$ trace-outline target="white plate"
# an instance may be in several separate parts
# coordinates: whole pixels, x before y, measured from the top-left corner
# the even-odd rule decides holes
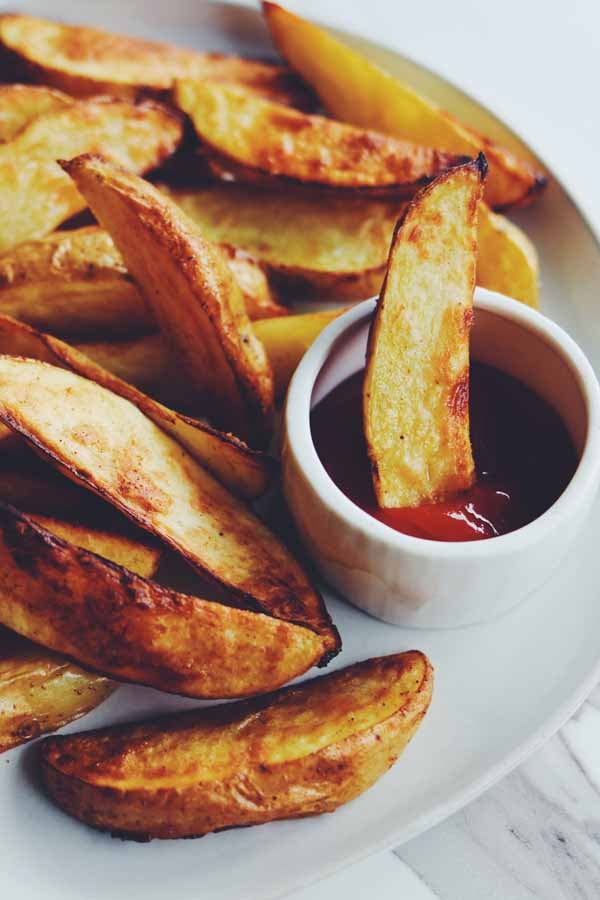
[[[0,757],[0,896],[18,900],[159,900],[198,897],[230,900],[273,899],[377,850],[397,845],[430,827],[477,796],[522,761],[566,721],[600,676],[600,559],[594,535],[600,527],[598,504],[587,534],[553,582],[510,615],[492,624],[453,631],[410,631],[381,624],[330,596],[327,603],[342,633],[345,648],[333,665],[337,668],[367,656],[417,647],[428,653],[436,668],[437,683],[430,713],[400,762],[368,793],[331,816],[222,833],[199,840],[145,844],[125,843],[90,830],[57,811],[38,789],[34,746]],[[600,248],[572,202],[554,179],[544,198],[531,210],[517,215],[541,251],[544,310],[564,326],[582,345],[598,370],[600,363],[600,317],[597,312],[600,277]],[[222,5],[206,6],[194,0],[177,0],[151,5],[141,0],[98,0],[93,4],[54,0],[50,11],[46,2],[9,5],[74,21],[85,20],[113,28],[208,48],[263,55],[269,52],[263,25],[255,11]],[[481,129],[518,148],[521,143],[484,109],[431,73],[390,52],[354,38],[353,43]],[[126,687],[87,719],[70,727],[74,731],[191,704],[142,688]]]

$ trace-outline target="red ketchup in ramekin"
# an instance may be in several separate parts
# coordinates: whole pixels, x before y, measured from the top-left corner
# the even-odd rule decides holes
[[[311,428],[315,448],[329,476],[350,499],[370,515],[399,532],[421,538],[443,541],[470,541],[488,538],[514,531],[536,519],[558,499],[573,475],[577,465],[576,452],[566,428],[559,416],[545,401],[520,381],[490,366],[472,362],[470,383],[470,417],[471,439],[476,467],[476,481],[472,488],[450,498],[409,508],[379,509],[374,495],[362,425],[362,395],[363,369],[344,381],[318,403],[311,413]]]

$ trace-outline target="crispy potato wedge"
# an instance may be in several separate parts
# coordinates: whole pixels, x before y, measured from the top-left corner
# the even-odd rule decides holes
[[[85,671],[59,655],[46,650],[4,628],[0,628],[0,753],[48,732],[53,731],[91,711],[110,695],[116,685],[105,677]]]
[[[162,332],[178,352],[180,362],[197,396],[196,410],[209,415],[220,425],[259,444],[266,442],[272,425],[273,403],[273,380],[264,349],[253,333],[244,306],[241,290],[232,275],[221,249],[205,239],[194,225],[176,205],[150,184],[113,166],[101,158],[85,155],[62,164],[86,198],[98,220],[109,231],[127,266],[151,307]]]
[[[105,677],[85,671],[68,660],[35,644],[11,631],[0,627],[0,753],[44,733],[55,730],[92,710],[111,694],[116,685]],[[49,532],[67,542],[95,553],[145,577],[155,575],[161,553],[157,549],[144,546],[121,536],[44,516],[31,516],[32,520]]]
[[[364,792],[393,765],[417,730],[429,707],[433,684],[432,666],[422,652],[410,652],[372,659],[254,700],[200,709],[148,722],[44,739],[41,752],[43,778],[51,797],[65,811],[94,827],[139,840],[198,836],[221,829],[330,812]]]
[[[276,397],[280,398],[285,394],[290,380],[298,364],[305,353],[324,328],[345,311],[338,309],[328,311],[300,314],[281,318],[265,319],[254,324],[254,332],[264,345],[273,371]],[[280,328],[280,319],[287,324]]]
[[[30,514],[30,518],[43,528],[66,542],[87,550],[112,561],[119,566],[147,578],[153,577],[157,572],[162,554],[160,547],[135,540],[125,535],[89,526],[80,522],[72,522],[38,514]]]
[[[217,431],[204,423],[169,409],[102,367],[75,348],[52,336],[36,331],[22,322],[0,315],[0,352],[39,360],[68,369],[94,381],[133,403],[165,432],[175,438],[191,455],[237,495],[252,500],[265,492],[276,469],[274,460],[261,452],[253,450],[232,435]]]
[[[176,357],[161,335],[150,335],[126,342],[94,342],[78,344],[77,349],[105,369],[119,376],[130,384],[144,389],[154,395],[162,393],[166,402],[185,399],[185,386],[181,386]],[[335,310],[300,314],[261,320],[253,323],[254,333],[264,345],[273,373],[276,397],[280,398],[285,394],[290,378],[306,350],[326,326],[345,310]],[[0,349],[2,346],[2,319],[0,315]]]
[[[78,229],[56,232],[38,240],[24,242],[0,257],[0,313],[20,320],[34,327],[65,336],[84,337],[101,334],[116,336],[150,332],[156,327],[146,303],[128,274],[123,262],[108,233],[96,225]]]
[[[171,189],[161,186],[211,240],[227,242],[246,249],[267,267],[270,278],[283,296],[296,299],[325,297],[351,300],[364,299],[378,293],[383,281],[389,248],[395,225],[404,208],[404,204],[381,201],[355,201],[337,197],[328,199],[327,205],[316,201],[314,197],[297,192],[270,191],[241,185],[214,184],[198,188]],[[521,229],[501,215],[492,213],[483,202],[479,207],[477,284],[505,294],[537,308],[539,304],[539,268],[535,249]]]
[[[19,319],[34,327],[64,337],[116,337],[147,333],[157,329],[151,310],[128,273],[123,261],[108,232],[96,225],[56,232],[44,238],[23,243],[0,257],[0,313]],[[277,302],[262,267],[244,250],[226,246],[224,250],[230,268],[242,290],[245,306],[251,319],[285,314],[288,310]]]
[[[509,150],[494,143],[453,118],[430,101],[350,47],[317,26],[293,14],[276,4],[264,1],[263,10],[274,44],[284,58],[315,90],[329,112],[337,118],[361,127],[376,129],[401,139],[439,148],[448,153],[474,156],[484,150],[490,169],[485,189],[485,200],[496,209],[528,203],[543,189],[547,179],[529,161],[519,158]]]
[[[106,94],[127,99],[136,99],[141,91],[164,94],[171,88],[174,79],[179,77],[206,78],[243,85],[250,91],[281,103],[309,107],[315,104],[314,94],[287,68],[267,63],[215,53],[203,53],[166,44],[107,32],[99,29],[65,24],[19,14],[0,15],[0,72],[9,80],[14,80],[15,71],[26,80],[56,87],[78,97]]]
[[[282,619],[289,619],[317,633],[322,647],[321,657],[326,658],[339,650],[339,638],[320,596],[296,560],[259,519],[174,440],[151,421],[133,403],[76,374],[36,360],[4,356],[0,358],[0,420],[19,433],[44,459],[77,483],[89,488],[145,529],[175,549],[202,574],[224,587],[235,598]],[[64,415],[56,416],[56,408],[62,408]]]
[[[194,399],[189,394],[189,387],[181,370],[177,363],[177,358],[166,339],[160,334],[155,334],[124,341],[102,341],[84,342],[76,345],[76,349],[115,376],[164,402],[185,406],[187,401]]]
[[[36,117],[45,113],[61,110],[73,104],[73,99],[66,94],[48,87],[17,84],[0,85],[0,142],[11,140],[27,125]]]
[[[539,263],[535,247],[524,232],[506,217],[492,212],[486,204],[480,203],[478,214],[478,239],[477,284],[514,298],[536,309],[539,309]]]
[[[364,299],[378,292],[382,282],[392,233],[404,204],[335,196],[328,197],[326,204],[303,192],[259,189],[247,186],[221,183],[190,189],[173,190],[161,184],[162,189],[176,202],[209,239],[244,248],[265,265],[283,296],[297,299],[324,296],[337,299]]]
[[[286,315],[288,310],[278,301],[275,289],[269,282],[264,267],[250,254],[245,250],[226,244],[220,244],[230,269],[241,290],[244,304],[248,317],[252,320],[256,320]]]
[[[274,184],[298,183],[328,188],[367,192],[375,195],[412,196],[416,189],[449,167],[465,161],[464,157],[441,153],[436,148],[420,146],[314,115],[309,115],[251,95],[238,86],[226,86],[199,80],[178,80],[175,85],[174,99],[179,108],[189,115],[213,169],[228,181],[230,175],[243,182]]]
[[[268,615],[232,607],[169,590],[55,536],[16,509],[0,504],[0,624],[46,647],[69,656],[83,666],[122,680],[129,680],[174,693],[205,698],[243,696],[275,688],[317,664],[323,652],[323,639],[311,629]]]
[[[73,183],[55,162],[58,158],[90,151],[102,152],[109,158],[133,171],[144,172],[155,167],[176,149],[182,135],[182,124],[177,115],[166,107],[150,101],[137,104],[103,98],[80,102],[39,116],[32,121],[11,140],[0,145],[0,254],[24,241],[44,236],[73,214],[85,208],[86,204]]]
[[[486,172],[484,156],[444,174],[415,198],[398,224],[391,247],[387,273],[369,335],[363,395],[363,423],[376,498],[380,507],[410,507],[470,487],[475,476],[469,431],[469,338],[475,282],[477,211]]]

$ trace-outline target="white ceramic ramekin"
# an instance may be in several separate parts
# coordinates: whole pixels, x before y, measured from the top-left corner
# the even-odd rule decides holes
[[[590,509],[600,481],[600,389],[593,370],[582,351],[560,327],[534,310],[500,295],[477,287],[471,346],[472,357],[517,377],[549,402],[560,415],[573,439],[580,460],[570,484],[552,507],[535,521],[514,532],[488,540],[448,543],[402,535],[374,519],[348,499],[328,476],[317,455],[310,432],[310,408],[349,375],[363,367],[367,335],[376,300],[362,302],[328,326],[302,359],[289,386],[284,421],[283,478],[286,497],[301,538],[324,579],[344,597],[373,616],[398,624],[425,627],[453,627],[489,620],[512,608],[545,582],[563,561]]]

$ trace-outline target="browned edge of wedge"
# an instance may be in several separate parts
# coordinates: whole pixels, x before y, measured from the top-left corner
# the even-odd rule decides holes
[[[144,684],[168,692],[203,698],[222,698],[246,696],[274,689],[318,663],[323,653],[324,638],[308,628],[258,612],[237,608],[167,589],[94,554],[63,541],[14,508],[0,502],[0,623],[33,641],[69,657],[86,668],[121,680]]]
[[[417,730],[429,707],[433,686],[433,669],[427,657],[417,650],[364,661],[331,673],[253,700],[201,709],[142,723],[48,738],[41,747],[42,776],[49,794],[61,808],[87,824],[133,840],[200,836],[212,831],[331,812],[370,788],[396,761]]]

